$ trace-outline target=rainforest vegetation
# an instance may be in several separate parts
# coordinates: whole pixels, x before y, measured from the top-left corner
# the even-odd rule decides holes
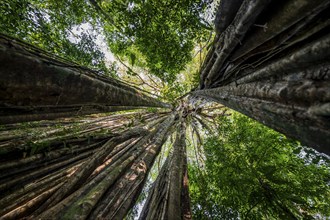
[[[0,10],[0,219],[268,219],[330,219],[330,68],[329,1],[325,0],[133,0],[1,0]]]

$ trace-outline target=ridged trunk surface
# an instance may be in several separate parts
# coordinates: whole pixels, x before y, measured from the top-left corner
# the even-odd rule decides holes
[[[155,219],[164,220],[166,219],[171,220],[191,219],[190,204],[188,188],[187,163],[185,139],[186,135],[185,125],[182,121],[177,128],[176,139],[173,145],[173,150],[165,162],[158,176],[151,189],[140,217],[141,220],[151,220]]]
[[[214,43],[205,60],[201,74],[201,81],[199,90],[195,91],[195,95],[219,102],[256,120],[323,153],[330,154],[330,62],[329,7],[330,2],[323,0],[310,1],[300,0],[293,0],[267,1],[267,4],[261,4],[263,1],[245,0],[242,4],[232,21],[227,27],[218,26],[219,30]],[[223,7],[219,7],[218,17],[226,17],[227,11],[231,17],[234,10]],[[231,0],[223,0],[223,5],[229,4]]]
[[[89,121],[77,124],[84,130],[77,132],[68,128],[58,128],[48,131],[48,135],[36,141],[30,137],[19,133],[19,129],[5,132],[11,135],[12,139],[8,138],[0,142],[1,157],[0,162],[0,213],[1,219],[16,219],[20,218],[37,219],[93,219],[97,218],[122,219],[130,209],[139,194],[149,170],[166,138],[170,128],[174,124],[175,115],[150,114],[142,115],[142,122],[138,118],[133,122],[136,126],[128,129],[124,126],[137,114],[130,114],[107,116],[93,119],[87,118],[81,121]],[[33,150],[33,145],[28,147],[29,143],[39,144],[41,149]],[[39,132],[40,128],[30,128],[31,133]],[[100,133],[95,133],[100,127],[107,130]],[[43,123],[41,129],[48,129]],[[64,131],[64,137],[58,134]],[[106,126],[100,126],[103,122]]]
[[[120,81],[103,76],[87,68],[76,65],[32,46],[0,34],[0,124],[28,121],[48,119],[71,116],[131,109],[144,106],[161,107],[169,107],[168,105],[148,96]]]

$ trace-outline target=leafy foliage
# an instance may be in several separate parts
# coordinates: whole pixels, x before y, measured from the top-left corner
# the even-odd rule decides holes
[[[194,214],[196,219],[285,219],[312,219],[319,214],[329,216],[330,193],[329,184],[330,179],[329,162],[326,158],[319,155],[319,159],[323,161],[323,165],[307,164],[305,158],[298,157],[295,153],[299,153],[303,149],[297,142],[287,139],[282,135],[242,115],[235,113],[230,118],[222,117],[218,119],[218,136],[209,137],[204,145],[206,157],[205,168],[200,171],[195,165],[190,165],[190,187]]]
[[[160,94],[173,104],[180,95],[188,92],[198,84],[198,72],[207,49],[200,44],[207,42],[209,26],[203,19],[203,13],[213,0],[185,0],[179,1],[157,0],[98,0],[3,0],[0,6],[0,25],[1,31],[33,44],[82,65],[100,69],[102,73],[115,76],[119,68],[114,61],[111,66],[105,64],[105,55],[98,44],[98,36],[103,35],[113,53],[129,65],[144,69],[143,75],[150,73],[163,80]],[[324,216],[330,216],[329,161],[321,155],[310,149],[306,149],[295,142],[239,114],[233,114],[232,117],[222,117],[218,119],[218,135],[207,138],[204,145],[205,161],[203,170],[192,164],[189,169],[193,210],[196,219],[290,219],[299,218],[310,219],[320,214]],[[47,148],[48,143],[37,144],[32,141],[29,146],[31,156]],[[133,118],[122,126],[128,128],[135,125]],[[128,68],[127,75],[136,76],[135,72]],[[157,109],[148,108],[149,112],[156,113]],[[193,55],[192,50],[196,48],[200,51]],[[63,130],[63,136],[70,131]],[[75,31],[84,27],[85,31]],[[145,123],[141,117],[136,118]],[[199,49],[195,44],[199,42]]]
[[[201,14],[211,1],[192,0],[176,1],[159,0],[145,1],[137,0],[131,1],[116,0],[114,1],[101,1],[100,8],[104,11],[107,16],[108,23],[105,27],[107,39],[111,49],[114,53],[129,57],[133,66],[140,52],[146,62],[146,66],[150,72],[168,82],[173,82],[177,74],[183,69],[185,65],[191,58],[190,52],[193,48],[195,39],[205,38],[207,24],[202,22]]]
[[[195,41],[203,39],[210,25],[203,21],[202,14],[212,0],[176,1],[159,0],[149,1],[134,0],[130,1],[122,0],[108,1],[52,0],[4,0],[0,7],[0,27],[2,32],[29,42],[85,66],[93,67],[113,76],[113,72],[105,64],[105,55],[99,47],[100,36],[104,37],[113,53],[130,62],[132,66],[137,65],[146,69],[150,73],[169,83],[173,82],[178,74],[191,59],[190,53],[194,46]],[[73,30],[83,27],[89,27],[84,31],[78,32]]]
[[[2,32],[31,43],[48,51],[66,58],[81,65],[92,67],[100,70],[103,72],[107,72],[104,59],[104,54],[100,50],[95,42],[97,33],[96,29],[97,19],[97,14],[84,1],[74,0],[67,1],[61,0],[57,1],[51,0],[44,1],[38,0],[4,0],[0,7],[0,27]],[[79,35],[72,32],[74,28],[87,22],[92,25],[91,27],[96,33],[82,33]],[[73,41],[75,37],[76,42]]]

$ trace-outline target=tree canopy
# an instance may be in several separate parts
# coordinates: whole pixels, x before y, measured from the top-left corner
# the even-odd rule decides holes
[[[326,219],[330,217],[330,161],[328,144],[330,140],[329,106],[330,102],[329,47],[329,1],[323,0],[308,1],[300,0],[183,0],[179,1],[161,0],[3,0],[0,8],[0,219],[179,219]]]
[[[112,53],[127,60],[130,66],[137,65],[144,68],[148,74],[152,74],[164,81],[172,83],[180,72],[191,59],[191,52],[196,42],[203,42],[212,28],[203,18],[203,14],[212,1],[201,0],[191,1],[124,1],[120,0],[112,1],[97,1],[93,0],[87,1],[72,0],[68,1],[40,1],[36,0],[12,1],[5,1],[1,7],[1,28],[3,32],[25,40],[78,63],[106,71],[104,53],[96,41],[105,41]],[[75,31],[75,28],[87,30]]]
[[[235,113],[228,117],[218,118],[218,129],[216,135],[207,138],[204,143],[205,159],[204,167],[199,167],[195,164],[190,165],[190,185],[193,211],[198,219],[290,219],[312,219],[318,214],[329,216],[330,193],[328,183],[330,179],[329,164],[329,157],[323,157],[311,149],[303,149],[298,142],[288,139],[284,136],[242,115]]]

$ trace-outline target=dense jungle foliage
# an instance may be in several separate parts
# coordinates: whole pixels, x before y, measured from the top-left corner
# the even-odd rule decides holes
[[[329,157],[299,143],[241,114],[223,107],[209,105],[205,100],[185,96],[198,86],[200,70],[207,51],[212,43],[210,39],[215,36],[213,22],[218,1],[208,0],[182,0],[178,1],[158,0],[2,0],[0,7],[0,32],[29,43],[77,64],[97,70],[98,74],[122,80],[131,85],[145,90],[158,99],[174,105],[172,110],[181,105],[187,105],[191,115],[187,116],[187,135],[185,139],[187,144],[189,187],[193,219],[330,219],[330,161]],[[140,212],[153,182],[161,171],[161,166],[171,151],[171,144],[167,143],[153,168],[142,194],[127,219],[135,218]],[[80,131],[80,124],[67,129],[65,123],[56,127],[64,135]],[[142,114],[128,119],[126,124],[122,123],[125,128],[134,127],[138,117],[142,125],[145,121]],[[145,112],[152,114],[162,112],[158,109],[148,108]],[[38,139],[41,132],[30,134]],[[33,152],[29,152],[31,156],[38,152],[36,146]],[[130,113],[135,111],[123,111],[118,115]],[[22,128],[23,132],[29,132],[29,128]],[[169,139],[175,139],[173,134]]]

